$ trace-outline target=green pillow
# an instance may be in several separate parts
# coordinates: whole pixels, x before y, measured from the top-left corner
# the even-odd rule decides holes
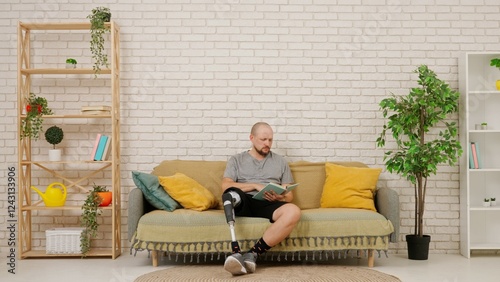
[[[144,196],[148,202],[156,208],[165,210],[169,211],[173,211],[178,208],[183,207],[171,197],[163,188],[160,184],[157,176],[151,174],[134,171],[132,171],[132,177],[134,182],[139,189],[143,192]]]

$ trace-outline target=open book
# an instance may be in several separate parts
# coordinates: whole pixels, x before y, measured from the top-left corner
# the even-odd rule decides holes
[[[291,191],[296,188],[299,184],[298,183],[290,185],[289,184],[286,188],[278,184],[273,183],[269,183],[261,190],[256,194],[252,197],[255,199],[261,200],[265,200],[264,195],[265,192],[269,191],[273,191],[277,194],[282,194]]]

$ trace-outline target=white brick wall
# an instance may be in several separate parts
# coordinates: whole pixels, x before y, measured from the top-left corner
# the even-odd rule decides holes
[[[111,8],[114,20],[121,26],[122,174],[124,209],[128,191],[134,187],[130,175],[131,170],[149,171],[163,159],[187,159],[226,160],[230,155],[248,148],[248,130],[255,121],[264,120],[275,126],[275,150],[291,160],[327,161],[342,160],[362,161],[373,167],[383,167],[383,150],[376,149],[375,141],[383,123],[377,103],[391,93],[402,94],[415,85],[413,71],[419,64],[427,64],[457,89],[457,58],[464,51],[500,50],[499,6],[496,0],[473,1],[443,0],[411,1],[369,0],[347,1],[304,0],[256,1],[218,0],[208,1],[159,1],[103,1],[87,4],[73,0],[67,2],[34,0],[26,4],[9,0],[0,6],[0,29],[4,38],[0,43],[0,118],[1,177],[5,183],[7,167],[16,163],[16,117],[17,21],[52,21],[83,20],[94,6],[106,5]],[[427,233],[432,234],[431,250],[436,253],[457,253],[459,246],[459,197],[458,168],[443,168],[439,175],[431,178],[426,217]],[[103,98],[87,93],[106,93],[105,80],[66,80],[51,77],[34,82],[33,92],[46,94],[55,109],[77,109],[79,103],[99,102]],[[37,64],[49,66],[70,56],[81,57],[80,63],[89,64],[86,34],[70,35],[65,43],[55,34],[37,36],[33,52]],[[67,154],[75,158],[86,153],[96,132],[104,130],[105,126],[77,126],[68,123],[62,125],[68,134],[62,145]],[[396,189],[401,196],[401,242],[412,226],[412,190],[407,182],[384,171],[379,184]],[[0,189],[0,226],[5,226],[7,210],[5,188]],[[37,230],[43,230],[50,224],[63,222],[59,216],[54,220],[41,216]],[[0,228],[0,251],[6,252],[5,229]],[[391,245],[391,252],[405,251],[405,242]],[[123,245],[128,246],[126,239],[126,211],[123,211]],[[43,155],[48,147],[44,141],[35,152]],[[53,102],[54,94],[66,93],[65,98]]]

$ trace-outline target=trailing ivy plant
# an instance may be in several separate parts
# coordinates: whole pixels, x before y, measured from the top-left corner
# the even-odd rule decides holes
[[[92,53],[92,57],[95,62],[93,67],[95,74],[95,78],[100,72],[102,67],[108,67],[108,59],[107,55],[104,51],[104,42],[105,44],[104,35],[106,32],[110,32],[109,28],[105,26],[105,22],[109,22],[111,18],[111,14],[109,8],[105,7],[97,7],[93,9],[91,14],[86,17],[90,19],[91,27],[91,34],[90,49]]]
[[[450,89],[448,84],[437,78],[436,74],[425,65],[421,65],[415,71],[418,75],[418,83],[420,87],[411,89],[407,96],[394,96],[382,100],[379,105],[383,111],[383,117],[388,119],[384,125],[382,132],[377,140],[377,147],[384,147],[386,143],[386,134],[389,130],[396,143],[397,148],[386,152],[384,160],[389,172],[399,174],[411,182],[414,187],[415,211],[415,236],[423,237],[423,220],[428,177],[437,173],[438,165],[443,164],[453,165],[457,163],[459,157],[462,153],[461,143],[457,140],[458,130],[457,123],[446,121],[450,114],[456,113],[458,109],[459,93]],[[428,135],[432,128],[432,138]]]
[[[42,97],[38,97],[34,94],[30,92],[30,95],[26,102],[26,116],[21,122],[21,132],[20,136],[21,140],[24,138],[30,138],[36,140],[38,140],[40,132],[43,130],[42,123],[43,125],[43,115],[51,115],[53,114],[52,110],[48,107],[48,103],[46,99]]]
[[[83,258],[84,258],[90,249],[91,238],[97,238],[97,230],[99,225],[97,221],[97,217],[102,213],[102,210],[98,208],[102,200],[100,196],[99,198],[98,192],[107,192],[106,186],[100,186],[94,183],[93,188],[89,193],[85,201],[82,206],[81,225],[84,229],[80,236],[80,246]]]

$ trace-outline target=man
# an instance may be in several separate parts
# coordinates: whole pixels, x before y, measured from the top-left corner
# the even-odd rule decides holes
[[[262,122],[258,122],[251,128],[250,139],[252,145],[251,149],[231,157],[227,164],[222,183],[223,199],[232,199],[234,213],[238,216],[259,217],[268,218],[272,224],[264,233],[261,239],[245,254],[241,254],[237,242],[233,242],[233,254],[225,260],[224,269],[235,275],[255,272],[257,257],[282,241],[290,234],[300,218],[300,209],[292,203],[293,193],[287,193],[280,195],[273,192],[265,193],[264,201],[254,199],[251,197],[264,188],[267,183],[272,182],[286,186],[294,182],[289,166],[283,157],[272,152],[271,148],[273,140],[273,130],[269,124]]]

